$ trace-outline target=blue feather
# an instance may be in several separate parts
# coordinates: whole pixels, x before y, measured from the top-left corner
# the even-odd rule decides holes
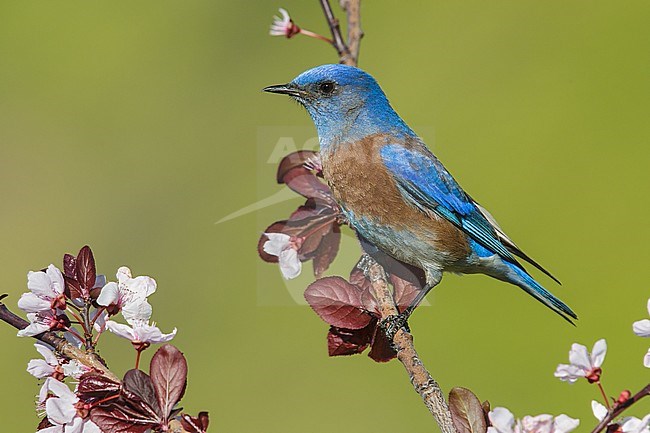
[[[432,154],[410,150],[400,145],[390,144],[383,147],[380,152],[383,162],[393,176],[402,194],[407,201],[421,210],[427,212],[434,212],[454,224],[483,246],[504,259],[520,266],[513,256],[499,240],[491,225],[472,201],[438,160]]]

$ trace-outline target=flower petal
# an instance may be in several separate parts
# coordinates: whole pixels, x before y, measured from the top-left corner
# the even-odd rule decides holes
[[[264,233],[268,239],[263,246],[263,250],[267,253],[275,256],[279,256],[281,252],[289,246],[290,236],[282,233]]]
[[[637,336],[646,337],[650,337],[650,320],[648,319],[642,319],[644,320],[637,321],[633,323],[633,331]],[[20,306],[20,300],[19,302],[19,308]]]
[[[85,420],[83,429],[83,433],[102,433],[98,426],[93,422],[92,421],[87,419],[88,420]]]
[[[27,372],[39,379],[51,376],[55,372],[55,368],[47,363],[45,360],[39,359],[33,359],[28,362]]]
[[[22,330],[18,331],[17,336],[20,337],[29,337],[37,335],[50,330],[50,326],[47,324],[37,322],[33,322]]]
[[[122,324],[109,320],[106,323],[106,328],[113,333],[121,337],[129,340],[134,341],[135,337],[132,328],[127,325]]]
[[[31,292],[27,292],[22,295],[17,304],[20,309],[26,312],[34,313],[50,309],[52,304],[51,301],[44,299],[38,296]]]
[[[555,371],[554,376],[558,378],[563,381],[566,381],[570,383],[574,383],[581,377],[585,377],[585,372],[584,370],[573,365],[563,364],[559,364]]]
[[[135,322],[142,321],[147,321],[151,318],[152,312],[152,308],[146,299],[142,299],[137,301],[129,302],[124,305],[122,309],[122,314],[125,319],[129,324],[134,325]]]
[[[79,379],[81,375],[88,371],[88,369],[80,364],[77,360],[72,360],[62,365],[63,371],[65,376],[74,378],[75,379]]]
[[[574,419],[564,414],[561,414],[555,418],[554,423],[554,433],[566,433],[570,432],[579,426],[581,420],[577,419]]]
[[[650,348],[644,357],[644,366],[648,368],[650,368]]]
[[[57,267],[52,264],[50,264],[46,270],[46,274],[50,281],[50,289],[58,295],[64,293],[65,284],[63,276],[61,272]]]
[[[97,299],[97,303],[103,306],[107,306],[118,303],[119,297],[118,285],[114,282],[110,282],[104,286],[101,290],[99,297]]]
[[[154,343],[154,344],[167,342],[174,338],[177,332],[175,327],[172,332],[168,334],[163,334],[157,326],[153,325],[144,324],[133,329],[138,338],[138,341],[145,342]]]
[[[569,353],[569,358],[570,364],[585,370],[590,370],[592,366],[590,358],[586,347],[574,342]]]
[[[152,278],[147,276],[140,276],[130,279],[126,284],[128,285],[128,289],[133,292],[136,297],[143,299],[147,297],[155,292],[157,287],[156,281]]]
[[[524,432],[529,433],[552,433],[553,427],[553,416],[546,414],[543,414],[535,416],[524,416],[521,422],[522,427]]]
[[[302,264],[299,260],[297,250],[292,248],[288,248],[281,252],[279,256],[279,263],[280,269],[284,278],[289,279],[295,278],[301,274]]]
[[[34,344],[36,349],[43,357],[48,364],[52,366],[56,366],[59,365],[59,362],[53,351],[43,343],[38,342]]]
[[[513,433],[513,429],[515,421],[514,415],[506,408],[501,407],[497,407],[489,412],[488,416],[494,428],[500,433]]]
[[[75,416],[70,424],[66,424],[64,431],[64,433],[82,433],[85,431],[84,428],[84,424],[85,424],[83,419],[77,416]]]
[[[607,415],[608,411],[606,407],[598,402],[594,400],[592,400],[591,405],[594,416],[600,421],[602,421]]]
[[[606,355],[607,348],[606,339],[599,339],[594,345],[592,350],[591,359],[592,367],[601,367]]]
[[[76,414],[76,409],[71,401],[66,399],[53,397],[46,400],[46,413],[49,421],[54,424],[63,425],[72,421]]]
[[[53,291],[50,284],[51,280],[45,272],[39,271],[35,272],[31,271],[28,274],[28,282],[27,286],[30,291],[39,297],[50,298],[56,297],[57,294]]]

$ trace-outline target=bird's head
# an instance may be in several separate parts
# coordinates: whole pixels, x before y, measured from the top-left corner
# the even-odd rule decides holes
[[[384,93],[373,77],[359,68],[338,64],[327,64],[305,71],[287,84],[270,86],[262,89],[267,92],[289,95],[305,107],[316,125],[322,143],[331,137],[345,134],[347,138],[359,138],[364,135],[381,132],[398,124],[404,124],[391,107]]]

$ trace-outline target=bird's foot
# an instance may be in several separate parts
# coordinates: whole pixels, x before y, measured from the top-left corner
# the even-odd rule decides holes
[[[397,315],[392,315],[385,318],[380,321],[379,326],[384,332],[389,341],[392,343],[395,336],[398,331],[403,328],[408,332],[410,332],[410,329],[408,325],[408,319],[410,316],[410,312],[408,309],[403,312]]]

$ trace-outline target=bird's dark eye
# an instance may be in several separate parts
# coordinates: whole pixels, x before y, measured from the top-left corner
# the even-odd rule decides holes
[[[319,87],[320,92],[325,95],[331,95],[333,92],[335,88],[335,84],[332,82],[328,81],[320,84]]]

